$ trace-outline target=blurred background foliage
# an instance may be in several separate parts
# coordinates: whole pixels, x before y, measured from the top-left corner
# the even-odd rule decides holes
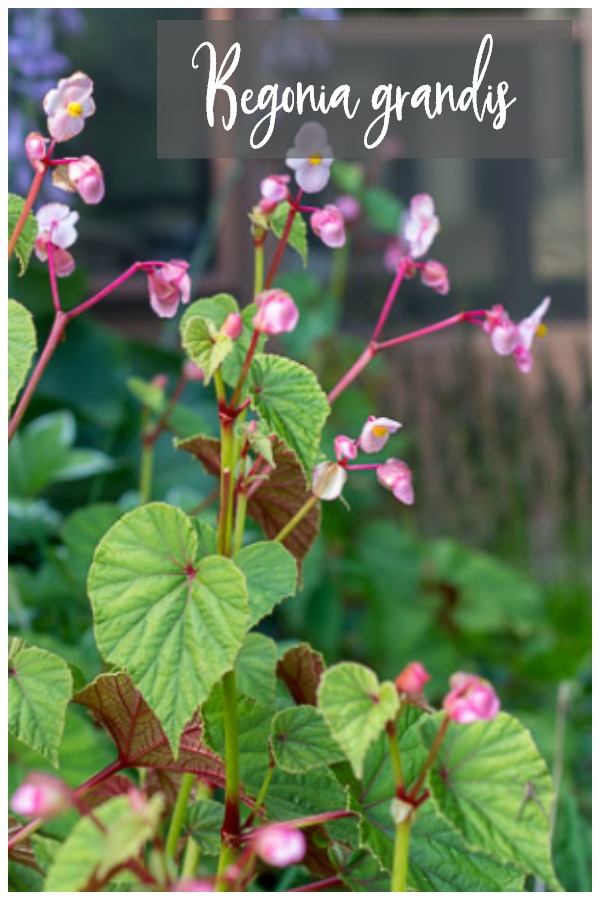
[[[552,337],[536,346],[535,372],[528,378],[512,370],[512,360],[494,358],[482,336],[464,330],[398,349],[375,363],[335,407],[322,448],[330,457],[335,433],[358,434],[367,414],[391,415],[405,424],[389,453],[407,460],[414,472],[416,506],[402,508],[366,473],[356,473],[345,492],[349,506],[325,503],[322,532],[305,565],[300,595],[277,610],[265,627],[276,639],[303,638],[324,652],[329,663],[344,657],[363,661],[391,678],[411,659],[421,659],[433,675],[430,697],[439,700],[450,671],[476,670],[495,682],[504,705],[530,726],[560,785],[555,842],[557,870],[566,890],[590,891],[590,388],[583,211],[573,212],[583,191],[583,121],[575,116],[576,154],[563,168],[536,164],[535,192],[516,197],[532,167],[523,161],[461,165],[377,161],[366,170],[339,163],[327,199],[353,192],[364,210],[343,251],[329,251],[312,243],[309,269],[304,271],[289,252],[279,282],[293,294],[302,312],[301,327],[278,347],[315,368],[325,388],[331,387],[359,353],[388,284],[381,257],[405,202],[416,189],[434,193],[445,229],[434,252],[450,269],[453,290],[443,299],[412,282],[402,289],[389,336],[469,306],[503,301],[514,314],[526,313],[547,291],[559,296],[549,320]],[[142,277],[127,294],[70,327],[64,346],[53,360],[9,455],[10,627],[27,640],[65,656],[82,684],[103,668],[93,641],[85,580],[95,544],[120,514],[137,502],[142,406],[127,382],[166,374],[173,390],[182,366],[176,326],[158,327],[148,312]],[[77,273],[60,284],[65,307],[73,305],[137,256],[177,255],[195,260],[196,296],[209,295],[213,281],[249,299],[244,259],[251,252],[243,217],[224,226],[216,203],[232,200],[255,203],[261,168],[253,164],[231,168],[224,182],[208,165],[154,160],[152,89],[139,71],[153,65],[155,19],[190,14],[189,10],[11,10],[11,176],[14,190],[26,190],[27,174],[20,161],[21,138],[33,127],[40,98],[56,77],[81,66],[97,79],[99,111],[80,141],[105,166],[109,199],[97,210],[82,209]],[[167,433],[157,442],[153,498],[200,510],[215,485],[190,456],[175,451]],[[75,784],[105,761],[106,745],[78,711],[70,711],[62,757],[64,775]],[[45,268],[35,261],[23,279],[10,272],[11,293],[34,313],[40,339],[50,326],[51,306]],[[179,421],[185,433],[218,433],[213,398],[199,383],[189,383],[181,399]],[[42,765],[35,755],[11,745],[12,779],[18,783],[26,767]],[[512,257],[514,216],[520,234],[529,234],[528,256]],[[228,261],[233,247],[244,247],[237,269],[222,265],[223,240]],[[567,217],[571,253],[555,255]],[[124,149],[117,136],[136,132],[139,142]],[[138,72],[132,83],[122,72],[134,57]],[[456,191],[458,174],[470,204]],[[484,243],[472,243],[478,230]]]

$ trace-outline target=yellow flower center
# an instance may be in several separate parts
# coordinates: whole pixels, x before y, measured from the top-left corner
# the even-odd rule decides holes
[[[312,165],[320,165],[322,162],[322,156],[312,156],[314,157],[310,157],[308,161]]]
[[[81,116],[83,112],[83,107],[81,103],[72,101],[67,106],[67,111],[70,116],[74,118],[77,118]]]
[[[373,426],[372,432],[375,437],[380,438],[386,437],[389,431],[389,429],[385,426],[379,425],[375,425],[377,426]]]
[[[537,328],[535,333],[536,337],[544,337],[547,333],[547,327],[544,323],[540,323]]]

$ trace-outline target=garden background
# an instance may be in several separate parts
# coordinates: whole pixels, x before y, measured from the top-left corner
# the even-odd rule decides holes
[[[316,367],[325,386],[332,386],[363,345],[390,281],[382,262],[387,241],[397,231],[401,202],[421,190],[433,194],[443,224],[435,252],[449,267],[452,291],[444,298],[409,283],[393,316],[392,334],[467,308],[505,303],[517,319],[551,293],[548,337],[536,345],[535,369],[525,377],[494,355],[474,328],[397,349],[370,369],[336,409],[335,433],[355,434],[371,411],[403,421],[400,455],[413,467],[416,503],[408,509],[357,480],[348,492],[349,509],[330,503],[324,511],[324,529],[305,566],[302,592],[269,620],[269,633],[279,640],[306,638],[332,662],[345,656],[374,666],[382,677],[394,677],[407,659],[421,659],[434,676],[431,696],[441,695],[447,671],[474,670],[493,680],[504,703],[531,728],[560,785],[555,842],[557,871],[566,890],[590,891],[590,495],[589,256],[587,252],[590,149],[589,101],[591,10],[572,10],[574,42],[573,154],[570,160],[373,160],[364,170],[338,165],[330,193],[356,193],[364,211],[347,247],[332,254],[314,243],[310,276],[289,251],[282,281],[302,307],[303,329],[286,337],[285,352]],[[66,307],[104,285],[135,259],[180,257],[191,261],[195,298],[226,289],[243,301],[250,299],[252,247],[245,214],[256,199],[256,181],[274,168],[266,162],[156,160],[155,33],[158,18],[271,16],[267,10],[12,9],[9,14],[10,189],[24,194],[32,174],[22,149],[25,135],[40,123],[40,99],[57,78],[81,67],[94,78],[100,115],[85,135],[85,151],[102,161],[107,185],[106,201],[81,213],[77,273],[61,285]],[[52,361],[9,456],[10,623],[20,635],[73,661],[90,681],[102,667],[93,644],[85,578],[95,543],[122,511],[135,505],[139,469],[141,416],[138,381],[164,373],[175,384],[182,361],[176,324],[161,325],[148,307],[145,278],[131,281],[69,330],[68,340]],[[170,435],[158,442],[153,497],[196,510],[215,486],[186,453],[174,454]],[[86,719],[70,709],[60,774],[75,784],[102,764],[108,749]],[[34,314],[41,333],[51,322],[46,267],[34,261],[14,292]],[[191,428],[216,431],[207,394],[199,383],[190,383],[183,396]],[[11,745],[12,779],[19,784],[26,769],[45,765],[17,744]],[[560,15],[560,10],[485,10],[493,16]],[[65,199],[50,186],[44,199]],[[290,17],[318,10],[285,10]]]

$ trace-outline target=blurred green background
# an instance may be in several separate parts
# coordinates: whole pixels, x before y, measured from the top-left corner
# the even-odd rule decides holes
[[[433,675],[430,697],[439,701],[452,670],[474,670],[494,681],[504,705],[530,726],[560,785],[555,841],[557,869],[566,890],[590,891],[590,392],[586,255],[588,22],[585,10],[574,15],[574,154],[568,161],[373,161],[366,169],[339,163],[326,199],[353,192],[363,210],[344,250],[331,251],[312,243],[308,271],[288,252],[279,282],[291,291],[302,311],[301,327],[278,348],[313,366],[328,389],[360,352],[390,282],[381,258],[396,229],[403,204],[417,191],[432,192],[444,227],[433,254],[449,266],[452,290],[444,299],[411,282],[402,292],[389,327],[390,336],[466,308],[502,302],[517,317],[532,309],[547,292],[553,296],[547,341],[537,343],[534,373],[520,376],[509,359],[494,357],[482,336],[466,330],[407,345],[380,359],[336,405],[322,448],[330,457],[335,433],[358,434],[367,414],[389,415],[405,423],[388,454],[404,458],[414,470],[415,507],[402,508],[364,472],[346,488],[348,506],[325,504],[322,533],[305,564],[301,595],[281,607],[266,627],[276,639],[305,638],[326,654],[328,662],[345,657],[367,662],[384,677],[395,676],[410,659],[421,659]],[[25,192],[30,172],[22,163],[22,137],[41,124],[38,101],[56,78],[80,67],[96,79],[98,111],[72,149],[97,156],[106,171],[107,199],[99,208],[81,210],[76,274],[60,284],[65,305],[75,305],[137,258],[181,256],[192,260],[196,297],[230,289],[243,301],[251,299],[251,249],[245,213],[258,198],[258,182],[268,165],[155,160],[155,23],[158,18],[193,16],[191,10],[30,10],[10,10],[10,144],[12,189]],[[94,647],[84,579],[95,544],[121,511],[135,504],[139,473],[141,408],[127,380],[166,374],[174,388],[182,362],[176,323],[160,326],[149,310],[142,275],[87,318],[75,322],[48,370],[9,457],[10,625],[20,635],[64,654],[90,679],[102,666]],[[158,442],[153,496],[193,510],[200,507],[215,485],[192,459],[173,449],[171,435]],[[50,325],[51,309],[46,268],[34,261],[22,280],[11,270],[11,294],[33,311],[40,336]],[[69,778],[77,781],[82,760],[105,752],[96,735],[72,713],[63,758]],[[217,433],[212,393],[189,383],[182,399],[183,431]],[[15,781],[32,757],[13,747]],[[243,15],[268,11],[203,10],[194,15]],[[70,200],[49,188],[45,199]]]

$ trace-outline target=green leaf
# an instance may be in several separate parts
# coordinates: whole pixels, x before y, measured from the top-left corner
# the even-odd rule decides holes
[[[377,738],[387,723],[395,717],[399,707],[398,693],[392,681],[379,684],[376,674],[366,667],[355,663],[341,663],[325,671],[319,687],[318,704],[334,739],[345,753],[357,777],[361,777],[365,755],[369,747]]]
[[[236,714],[239,730],[239,766],[243,787],[248,794],[255,796],[260,789],[269,765],[269,738],[274,709],[238,693],[236,704]],[[206,732],[206,740],[218,755],[225,756],[225,747],[224,715],[221,688],[219,686],[213,690],[209,699],[202,708],[202,718]]]
[[[232,387],[236,386],[244,362],[254,334],[253,320],[256,314],[257,309],[255,304],[248,304],[241,313],[242,323],[242,333],[233,343],[233,350],[224,362],[222,370],[224,381]],[[256,348],[256,352],[262,352],[267,340],[267,335],[260,335]]]
[[[67,563],[77,582],[85,587],[88,572],[91,565],[96,546],[107,531],[121,516],[122,512],[115,504],[107,503],[99,503],[80,508],[70,515],[65,522],[62,529],[62,539],[67,549]]]
[[[245,574],[248,589],[250,609],[250,619],[249,626],[252,627],[271,612],[275,605],[284,599],[295,594],[297,586],[297,568],[293,556],[279,542],[269,541],[249,544],[236,553],[233,558],[236,565]]]
[[[364,191],[361,198],[364,210],[368,221],[375,229],[387,235],[396,236],[399,230],[402,205],[395,196],[383,188],[373,187]]]
[[[129,675],[123,672],[99,675],[96,680],[74,696],[74,702],[87,708],[97,724],[103,727],[115,745],[120,759],[126,768],[147,768],[172,772],[191,772],[212,783],[224,785],[225,773],[223,761],[204,742],[201,722],[197,714],[183,731],[176,759],[173,755],[166,735],[158,719],[134,685]]]
[[[36,348],[36,333],[33,318],[26,308],[16,301],[9,298],[8,305],[8,405],[10,410],[24,382],[30,367]]]
[[[211,297],[199,299],[191,303],[182,317],[180,325],[182,332],[192,318],[199,316],[211,321],[217,330],[220,329],[229,314],[239,312],[239,308],[235,299],[232,295],[224,293],[220,293]]]
[[[210,856],[219,856],[221,844],[220,834],[224,816],[224,804],[213,800],[203,799],[189,805],[187,810],[185,826],[186,830],[200,847],[203,854]]]
[[[244,427],[243,434],[247,439],[252,452],[256,457],[261,456],[273,469],[276,465],[273,455],[272,442],[270,437],[267,433],[265,427],[253,420],[253,426],[258,426],[250,428],[249,424]]]
[[[444,819],[459,832],[470,849],[490,854],[504,862],[520,866],[525,873],[536,875],[550,885],[557,884],[551,858],[550,820],[554,797],[552,780],[529,732],[516,720],[504,712],[491,721],[478,722],[468,726],[452,724],[429,779],[433,797]],[[424,748],[428,748],[438,730],[443,717],[442,712],[424,721],[420,731]]]
[[[137,377],[132,377],[127,379],[126,384],[129,391],[139,402],[142,406],[148,409],[157,416],[161,415],[166,407],[167,399],[165,389],[153,382]]]
[[[19,275],[22,276],[26,271],[38,231],[37,222],[35,217],[30,211],[26,219],[25,224],[17,241],[15,249],[15,253],[19,261]],[[9,193],[8,198],[8,229],[9,239],[12,235],[25,204],[25,200],[17,195]]]
[[[276,764],[284,771],[292,773],[303,773],[314,769],[325,768],[344,759],[344,755],[337,744],[332,739],[328,728],[320,712],[313,706],[299,706],[287,708],[277,713],[273,721],[271,737],[271,747]]]
[[[314,374],[300,363],[272,354],[259,354],[254,358],[250,372],[252,405],[269,430],[275,432],[296,455],[303,467],[308,478],[319,456],[322,429],[330,411],[329,403]]]
[[[306,643],[300,643],[287,650],[279,661],[276,672],[277,677],[285,684],[296,704],[317,706],[317,692],[325,667],[323,656]]]
[[[214,374],[233,349],[233,340],[228,336],[218,331],[211,320],[200,316],[194,316],[186,321],[185,325],[182,325],[182,342],[184,350],[192,361],[204,371],[204,385],[209,384]]]
[[[161,503],[153,503],[134,510],[115,524],[98,546],[90,572],[88,586],[93,610],[97,643],[105,658],[128,671],[137,687],[160,719],[172,747],[176,747],[183,728],[223,674],[232,668],[246,631],[248,620],[248,595],[244,576],[230,560],[215,556],[200,558],[198,534],[193,521],[180,510]]]
[[[8,696],[9,730],[19,740],[46,757],[52,765],[58,766],[58,753],[64,729],[66,710],[72,691],[72,677],[68,665],[60,658],[49,652],[28,646],[20,639],[12,639],[9,644],[9,675]]]
[[[71,481],[91,476],[112,469],[112,463],[109,457],[99,451],[75,448],[76,426],[73,414],[67,410],[45,415],[36,419],[14,437],[9,449],[9,481],[11,496],[35,497],[50,485],[58,482]]]
[[[264,635],[257,633],[247,634],[235,663],[236,681],[238,689],[242,694],[267,706],[275,704],[275,671],[277,660],[277,649],[274,641]]]
[[[283,821],[319,813],[346,809],[346,793],[329,769],[315,770],[305,774],[292,775],[276,768],[266,796],[265,805],[268,817],[272,821]],[[337,822],[326,827],[335,831]]]
[[[65,842],[59,849],[48,874],[44,888],[44,892],[80,892],[89,889],[97,889],[96,885],[103,883],[112,870],[137,856],[147,841],[153,837],[158,827],[163,809],[163,797],[156,795],[143,805],[141,811],[134,810],[128,797],[115,797],[94,810],[94,818],[84,817],[79,820]],[[98,823],[105,828],[100,830]]]
[[[365,172],[364,167],[356,163],[336,160],[333,165],[331,170],[333,180],[342,193],[355,194],[361,190],[365,179]]]
[[[306,267],[308,258],[308,252],[307,229],[306,222],[301,214],[296,214],[289,234],[287,244],[297,252]],[[284,231],[290,209],[290,204],[286,201],[277,206],[272,215],[271,220],[271,227],[273,232],[277,238],[281,239]]]

